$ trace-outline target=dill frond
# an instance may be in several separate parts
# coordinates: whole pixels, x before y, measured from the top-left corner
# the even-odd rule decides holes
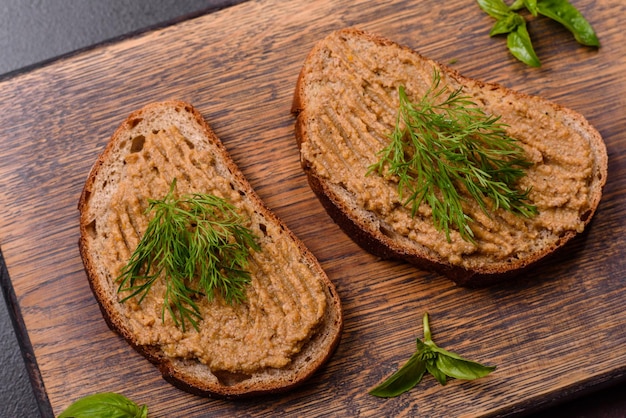
[[[369,167],[368,174],[375,172],[386,177],[393,176],[398,179],[398,191],[403,204],[410,207],[414,217],[423,202],[430,206],[435,227],[444,232],[449,242],[451,229],[455,228],[465,240],[473,242],[474,236],[470,223],[474,220],[463,211],[462,202],[468,195],[477,202],[483,211],[490,217],[490,212],[499,208],[528,217],[535,216],[537,208],[528,202],[529,189],[522,191],[515,188],[516,182],[525,175],[524,169],[532,165],[525,159],[524,150],[514,139],[506,135],[505,125],[499,122],[500,117],[488,115],[467,96],[462,95],[462,87],[452,91],[446,86],[441,86],[440,73],[434,72],[432,86],[416,104],[410,101],[402,85],[398,90],[400,105],[394,130],[390,135],[390,143],[378,153],[379,161]]]
[[[130,292],[121,302],[137,296],[140,304],[158,278],[165,280],[166,286],[162,311],[162,321],[167,311],[175,324],[185,330],[187,321],[198,330],[198,322],[202,317],[196,301],[198,297],[206,297],[211,301],[217,292],[229,303],[236,303],[245,300],[245,286],[250,282],[250,274],[246,269],[250,252],[260,248],[253,233],[242,224],[244,220],[227,200],[208,194],[184,195],[177,199],[174,194],[177,179],[173,179],[168,193],[163,199],[149,200],[147,213],[153,215],[143,236],[117,280],[119,284],[118,292]]]

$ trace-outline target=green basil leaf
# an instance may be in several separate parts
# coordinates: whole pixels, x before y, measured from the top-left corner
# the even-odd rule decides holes
[[[507,46],[510,52],[519,60],[532,67],[540,67],[541,64],[535,52],[524,20],[524,23],[517,26],[515,30],[511,32],[507,35]]]
[[[147,406],[139,406],[132,401],[120,394],[110,392],[106,392],[87,396],[82,398],[73,403],[64,411],[57,418],[146,418],[148,413]]]
[[[520,10],[525,7],[525,0],[515,0],[513,4],[509,7],[509,10],[513,10],[516,11]]]
[[[600,44],[596,34],[591,25],[575,7],[567,0],[542,0],[537,3],[538,11],[541,14],[560,23],[573,34],[578,43],[585,45],[599,47]]]
[[[437,364],[437,360],[438,356],[434,356],[436,357],[426,361],[426,369],[429,373],[435,377],[435,378],[440,384],[445,386],[447,383],[447,379],[446,375],[443,371],[438,368]]]
[[[523,3],[526,8],[533,16],[537,16],[538,14],[538,1],[536,0],[523,0]]]
[[[418,338],[416,338],[417,352],[423,354],[429,351],[431,351],[431,347],[436,347],[432,341],[433,340],[427,340],[423,342]]]
[[[405,365],[369,392],[371,395],[388,398],[400,395],[417,385],[422,379],[425,372],[429,372],[442,385],[446,385],[448,377],[470,380],[483,376],[493,371],[496,367],[484,366],[479,363],[467,360],[456,354],[438,347],[432,339],[428,315],[426,312],[423,317],[424,341],[416,338],[417,350]]]
[[[525,21],[522,16],[517,13],[513,12],[509,12],[506,17],[497,21],[494,26],[490,32],[490,36],[501,34],[506,34],[515,31],[520,25],[525,25]]]
[[[485,366],[479,363],[468,360],[455,353],[446,350],[437,346],[432,339],[428,339],[423,342],[417,338],[417,345],[418,350],[426,364],[427,371],[432,374],[442,385],[446,385],[446,376],[466,380],[472,380],[486,375],[495,369],[495,367]],[[424,326],[430,337],[430,328],[427,315],[424,319]]]
[[[467,380],[472,380],[486,376],[496,368],[492,366],[485,366],[477,362],[464,359],[457,355],[451,356],[439,353],[436,360],[436,364],[437,368],[448,376],[458,379]]]
[[[438,354],[441,354],[448,357],[459,360],[465,360],[460,356],[452,352],[446,350],[435,345],[433,345],[432,350]]]
[[[450,357],[454,359],[461,360],[465,361],[465,359],[459,355],[453,352],[451,352],[442,348],[438,347],[433,341],[430,345],[430,349],[434,352],[438,354],[442,354],[442,355]]]
[[[513,19],[502,19],[496,21],[489,33],[490,36],[493,36],[507,34],[515,30],[516,26]]]
[[[388,378],[382,383],[371,390],[369,393],[374,396],[387,398],[397,396],[411,389],[420,382],[426,370],[426,364],[420,357],[419,353],[415,353],[408,361],[408,362]]]
[[[499,19],[505,18],[509,11],[509,8],[503,0],[477,0],[478,5],[483,11],[489,15],[494,18]]]

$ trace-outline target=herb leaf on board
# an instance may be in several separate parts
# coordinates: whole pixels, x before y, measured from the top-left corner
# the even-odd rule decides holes
[[[443,349],[437,346],[432,339],[428,315],[426,312],[423,317],[424,341],[416,338],[417,350],[403,366],[384,381],[369,391],[371,395],[384,398],[395,397],[410,390],[420,382],[426,371],[430,373],[442,385],[446,385],[448,377],[463,380],[474,380],[486,376],[497,368],[493,366],[486,366],[480,363],[463,358],[457,354]]]
[[[590,23],[586,20],[580,11],[567,0],[516,0],[509,6],[502,0],[477,0],[479,7],[496,21],[489,34],[490,36],[507,35],[507,46],[511,54],[520,61],[532,67],[540,67],[541,63],[534,50],[531,38],[527,30],[525,18],[518,12],[525,8],[534,17],[542,15],[559,23],[572,33],[577,42],[583,45],[594,47],[600,47],[600,43],[596,34]]]
[[[148,409],[146,405],[139,405],[122,395],[111,392],[104,392],[83,397],[74,402],[57,417],[60,418],[98,418],[102,417],[113,418],[147,418],[148,414]]]

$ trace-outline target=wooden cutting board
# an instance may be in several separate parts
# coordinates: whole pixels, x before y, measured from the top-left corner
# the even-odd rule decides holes
[[[626,9],[622,0],[573,1],[597,30],[603,47],[598,51],[578,45],[563,28],[545,19],[532,19],[529,27],[544,67],[532,70],[509,56],[504,39],[487,36],[493,21],[472,1],[294,1],[251,1],[171,26],[78,53],[0,82],[0,243],[6,267],[2,277],[11,281],[20,313],[40,374],[42,409],[58,414],[78,397],[100,391],[116,391],[150,407],[151,416],[253,416],[276,415],[311,416],[467,416],[504,415],[524,412],[622,379],[626,376],[625,243],[626,200],[624,196],[626,135],[626,39],[621,25]],[[380,260],[362,251],[331,221],[308,186],[300,167],[290,108],[295,83],[302,61],[315,42],[333,30],[352,25],[389,37],[470,76],[548,98],[583,113],[603,135],[609,151],[609,177],[601,206],[588,230],[550,262],[516,281],[480,290],[460,289],[444,278],[401,263]],[[78,252],[77,201],[90,167],[119,123],[132,111],[147,103],[168,98],[188,100],[204,114],[267,205],[310,247],[336,285],[343,302],[345,327],[341,344],[329,363],[307,383],[289,394],[242,402],[203,399],[181,392],[162,380],[158,371],[107,328],[89,288]],[[499,366],[491,376],[472,382],[452,381],[443,388],[428,376],[415,391],[384,401],[366,393],[413,353],[416,337],[422,337],[421,317],[428,310],[436,343],[470,358]]]

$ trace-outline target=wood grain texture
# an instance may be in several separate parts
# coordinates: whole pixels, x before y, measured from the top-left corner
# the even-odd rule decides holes
[[[532,19],[529,28],[544,67],[535,70],[517,63],[506,51],[504,39],[487,37],[492,21],[472,1],[303,1],[251,1],[113,44],[104,45],[0,82],[0,245],[52,408],[57,414],[78,397],[100,391],[116,391],[150,407],[151,416],[260,416],[471,416],[506,415],[533,410],[563,397],[626,378],[626,316],[624,301],[626,199],[623,192],[625,169],[626,40],[621,25],[626,8],[621,0],[573,1],[595,27],[602,43],[600,51],[578,46],[564,29],[543,19]],[[300,168],[290,106],[299,68],[312,45],[330,31],[352,25],[389,37],[443,63],[450,63],[465,75],[549,98],[584,114],[606,139],[609,155],[609,177],[601,206],[587,231],[546,264],[514,282],[478,290],[461,289],[440,276],[418,270],[406,264],[379,260],[361,250],[332,223],[312,193]],[[345,316],[344,338],[329,364],[300,388],[283,396],[234,403],[198,398],[175,389],[160,378],[159,372],[106,327],[87,283],[78,251],[78,197],[91,166],[116,127],[130,112],[149,102],[169,98],[188,100],[202,112],[262,198],[317,256],[342,297]],[[452,381],[442,388],[430,377],[408,395],[384,401],[367,395],[367,391],[412,355],[424,310],[429,312],[436,343],[473,359],[499,366],[491,376],[472,382]]]

